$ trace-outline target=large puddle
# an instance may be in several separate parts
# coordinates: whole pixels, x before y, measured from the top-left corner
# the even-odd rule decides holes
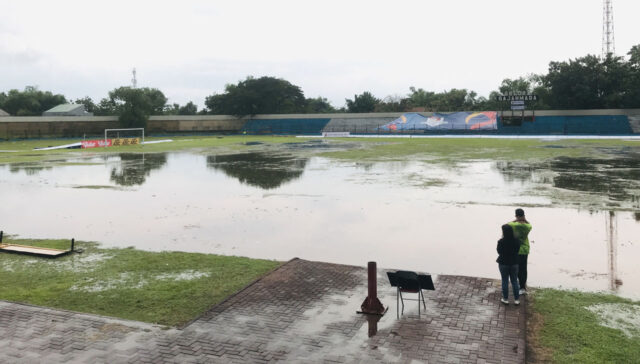
[[[450,274],[499,278],[495,250],[501,224],[512,219],[514,208],[523,206],[533,226],[529,273],[530,285],[611,292],[640,300],[640,240],[640,157],[627,153],[602,160],[560,158],[532,165],[512,162],[474,161],[451,165],[418,161],[368,163],[342,162],[320,157],[301,157],[304,153],[271,152],[224,154],[173,153],[163,154],[125,154],[0,166],[0,229],[27,238],[72,238],[97,241],[108,247],[135,247],[148,250],[177,250],[284,260],[299,257],[304,259],[365,266],[371,259],[383,268],[398,268]]]

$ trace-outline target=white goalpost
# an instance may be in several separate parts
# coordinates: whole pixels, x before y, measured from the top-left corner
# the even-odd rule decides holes
[[[144,144],[144,128],[122,128],[118,129],[105,129],[104,142],[106,147],[108,138],[110,132],[112,133],[116,133],[115,136],[116,139],[125,138],[136,138],[139,136],[132,136],[127,132],[130,132],[136,135],[136,131],[140,131],[142,144]],[[121,133],[126,134],[126,136],[121,136]]]

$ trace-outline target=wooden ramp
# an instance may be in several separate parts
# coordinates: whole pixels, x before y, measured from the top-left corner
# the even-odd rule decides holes
[[[4,252],[13,253],[41,256],[54,258],[68,254],[73,250],[62,250],[58,249],[37,247],[31,246],[12,244],[0,244],[0,251]]]
[[[19,254],[24,254],[45,257],[51,258],[55,258],[66,255],[74,251],[75,239],[71,239],[70,249],[66,250],[50,248],[23,245],[6,243],[2,244],[3,235],[3,231],[0,231],[0,252],[14,253]]]

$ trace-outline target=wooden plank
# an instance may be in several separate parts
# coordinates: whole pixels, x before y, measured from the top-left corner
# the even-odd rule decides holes
[[[37,255],[54,256],[65,254],[69,252],[68,250],[64,250],[49,248],[45,248],[12,244],[0,244],[0,251],[33,254]]]

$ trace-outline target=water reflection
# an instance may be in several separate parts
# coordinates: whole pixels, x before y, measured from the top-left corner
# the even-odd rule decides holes
[[[540,163],[534,166],[502,162],[476,161],[451,166],[419,161],[360,163],[315,157],[297,158],[284,150],[259,153],[211,156],[196,153],[83,155],[67,161],[44,162],[46,168],[34,176],[9,172],[9,166],[0,169],[0,221],[13,233],[32,238],[63,237],[74,231],[79,239],[98,241],[109,247],[135,246],[147,250],[176,250],[283,260],[299,257],[305,259],[359,265],[375,259],[383,267],[494,278],[499,278],[495,265],[496,228],[512,216],[512,206],[527,203],[527,214],[534,224],[531,240],[530,274],[533,285],[612,291],[624,296],[640,299],[640,266],[636,262],[640,252],[640,209],[614,207],[599,203],[576,207],[576,200],[600,198],[598,193],[573,193],[554,188],[554,178],[561,174],[579,174],[586,169],[600,173],[604,167],[584,166],[574,171],[560,169],[563,161]],[[128,186],[138,184],[137,188],[107,188],[116,184]],[[460,259],[460,248],[474,260]],[[640,189],[622,189],[629,196]],[[459,229],[460,221],[468,222],[469,228]],[[12,168],[37,167],[33,164],[22,164]],[[88,210],[87,201],[101,208]],[[277,194],[263,189],[278,187]],[[443,184],[431,184],[431,180],[443,180]]]
[[[9,165],[9,171],[12,173],[18,173],[24,171],[26,175],[31,176],[37,175],[39,173],[44,170],[49,170],[53,167],[49,166],[45,166],[40,163],[14,163]]]
[[[376,335],[378,331],[378,323],[382,317],[382,315],[365,314],[367,320],[368,326],[368,337],[372,337]]]
[[[146,153],[129,153],[127,154],[120,154],[120,166],[112,168],[110,176],[110,180],[118,185],[125,186],[141,185],[145,182],[151,171],[162,168],[167,162],[166,154],[162,153],[144,154]]]
[[[522,162],[502,161],[496,162],[496,168],[503,176],[506,181],[511,182],[517,181],[525,183],[530,182],[547,185],[571,191],[584,192],[605,197],[616,202],[624,202],[633,207],[640,207],[640,198],[637,193],[640,189],[640,157],[633,154],[607,159],[560,157],[548,161],[528,163]]]
[[[619,287],[623,282],[618,278],[617,257],[618,234],[617,233],[617,217],[615,211],[610,211],[605,214],[605,222],[607,234],[608,256],[609,280],[609,289],[614,292],[617,292]]]
[[[214,169],[223,171],[226,175],[236,178],[241,182],[246,184],[264,189],[273,189],[279,187],[285,183],[301,177],[307,163],[307,158],[301,158],[290,155],[256,152],[227,155],[213,155],[207,157],[207,166]]]

